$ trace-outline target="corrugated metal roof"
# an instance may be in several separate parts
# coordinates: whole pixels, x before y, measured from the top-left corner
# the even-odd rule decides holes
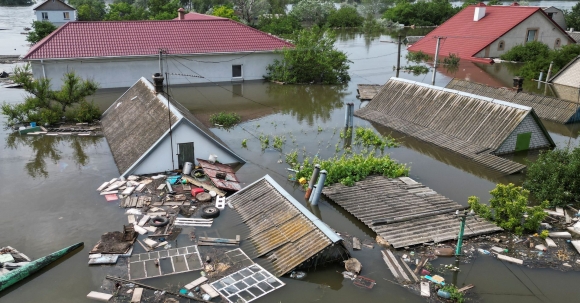
[[[526,166],[491,154],[496,151],[527,115],[534,115],[533,110],[529,107],[462,92],[429,85],[399,78],[391,78],[367,106],[355,112],[357,116],[383,125],[403,133],[452,151],[490,168],[509,174],[521,171]],[[545,131],[545,135],[549,138],[549,134]]]
[[[430,242],[438,242],[456,239],[459,231],[459,221],[453,215],[455,211],[462,208],[462,206],[427,187],[409,178],[402,178],[392,179],[382,176],[369,176],[365,180],[356,182],[354,186],[346,186],[339,183],[323,188],[323,194],[357,218],[396,248],[415,245]],[[503,229],[476,216],[468,219],[465,233],[466,237],[499,231]],[[394,223],[383,224],[386,219],[399,219]]]
[[[271,254],[276,257],[268,260],[269,266],[276,275],[280,276],[288,272],[335,243],[343,240],[324,223],[312,214],[274,181],[270,176],[266,176],[251,184],[229,197],[227,201],[237,212],[250,230],[249,238],[254,250],[247,253],[252,257],[258,257]]]
[[[221,19],[196,20],[130,21],[71,22],[67,23],[33,46],[23,58],[24,60],[45,59],[114,57],[139,56],[149,56],[158,55],[160,49],[164,49],[168,55],[183,54],[230,53],[272,51],[284,48],[293,47],[293,45],[281,39],[227,18]]]
[[[561,85],[570,86],[575,88],[580,89],[580,56],[573,59],[549,80],[550,82]]]
[[[446,88],[488,97],[490,98],[499,99],[526,106],[532,107],[534,111],[540,118],[562,123],[570,123],[580,120],[580,113],[578,110],[578,104],[573,102],[553,97],[545,96],[524,92],[517,92],[514,90],[493,87],[473,82],[458,79],[454,79],[447,84]]]
[[[213,140],[242,162],[246,162],[242,158],[228,148],[224,142],[193,116],[193,114],[178,102],[169,98],[170,113],[168,113],[168,99],[161,94],[156,93],[153,85],[149,81],[142,77],[106,110],[103,114],[101,120],[102,127],[114,159],[121,174],[126,172],[148,153],[152,150],[155,145],[168,134],[170,122],[173,128],[181,121],[186,121],[198,129],[209,138]]]
[[[577,42],[575,43],[580,43],[580,31],[576,31],[574,32],[568,32],[568,34]]]

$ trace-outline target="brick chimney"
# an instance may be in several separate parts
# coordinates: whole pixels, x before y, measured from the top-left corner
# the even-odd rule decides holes
[[[163,91],[163,86],[164,78],[161,73],[154,73],[152,77],[154,83],[155,89],[157,93],[162,93]]]
[[[482,19],[485,15],[486,9],[486,5],[483,3],[481,2],[475,6],[474,17],[473,21],[477,22],[478,21]]]
[[[178,18],[179,20],[183,20],[185,19],[184,15],[185,17],[185,10],[183,8],[179,8],[178,11]]]
[[[517,76],[513,78],[513,87],[518,93],[522,91],[523,89],[523,84],[524,78],[522,78],[518,76]]]

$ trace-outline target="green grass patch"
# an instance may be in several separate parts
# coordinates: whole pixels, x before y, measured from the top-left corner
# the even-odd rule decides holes
[[[241,117],[236,113],[231,113],[221,112],[219,113],[210,115],[210,120],[209,120],[211,124],[226,128],[230,128],[237,124],[241,121]]]

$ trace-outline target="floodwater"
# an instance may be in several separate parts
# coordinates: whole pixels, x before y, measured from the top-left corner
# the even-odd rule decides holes
[[[0,192],[2,196],[0,215],[0,246],[11,245],[35,259],[77,242],[85,242],[84,248],[26,280],[0,293],[0,302],[85,302],[87,292],[98,291],[107,272],[106,267],[90,267],[86,264],[88,251],[99,239],[102,233],[121,229],[126,217],[116,203],[108,203],[94,190],[103,182],[119,175],[105,139],[73,137],[66,138],[19,136],[2,129],[0,133]],[[343,144],[339,135],[343,126],[345,103],[353,102],[356,108],[364,106],[356,97],[356,83],[383,83],[395,74],[393,67],[396,63],[396,44],[384,42],[394,40],[388,35],[367,36],[350,32],[342,32],[336,45],[348,54],[351,61],[351,82],[342,86],[287,85],[253,82],[171,87],[170,93],[203,121],[207,121],[210,114],[221,111],[236,111],[242,116],[244,122],[231,130],[211,129],[237,153],[249,161],[238,170],[239,181],[248,184],[268,173],[300,202],[304,194],[288,178],[287,164],[277,162],[284,159],[284,153],[297,149],[309,156],[332,157]],[[576,272],[562,272],[549,269],[531,269],[482,256],[471,263],[459,265],[461,270],[455,278],[450,272],[443,276],[448,280],[456,280],[458,285],[475,284],[475,299],[487,302],[575,302],[580,295],[580,274]],[[499,176],[447,152],[388,130],[355,117],[355,125],[369,126],[400,139],[401,147],[386,150],[392,157],[411,166],[410,176],[455,201],[465,205],[469,196],[474,195],[486,200],[497,182],[521,184],[523,175]],[[388,281],[394,279],[380,256],[379,247],[352,252],[363,263],[363,275],[377,282],[372,290],[358,288],[339,274],[341,265],[332,265],[309,273],[305,280],[282,279],[286,286],[262,298],[258,302],[423,302],[420,297]],[[334,229],[364,239],[374,238],[373,232],[333,203],[325,200],[311,210]],[[562,125],[544,122],[558,147],[578,146],[578,125]],[[160,279],[147,279],[145,283],[162,287],[172,284],[189,282],[198,277],[199,273],[187,273]],[[261,150],[258,138],[261,134],[287,138],[282,153],[273,149]],[[109,89],[98,92],[94,99],[105,110],[125,89]],[[0,88],[0,102],[19,103],[25,96],[23,90]],[[235,235],[235,226],[229,225],[227,212],[215,221],[223,236]],[[403,72],[403,78],[430,83],[432,74],[414,76]],[[436,85],[445,86],[452,76],[438,70]],[[536,153],[514,155],[517,162],[535,158]],[[452,263],[453,259],[439,258],[434,265]],[[183,245],[190,243],[183,234],[177,241]],[[465,75],[474,79],[482,72],[474,71]],[[246,149],[241,146],[242,139],[248,139]],[[11,69],[13,65],[0,65],[0,69]],[[402,66],[406,64],[403,50]],[[6,120],[1,115],[0,124]]]

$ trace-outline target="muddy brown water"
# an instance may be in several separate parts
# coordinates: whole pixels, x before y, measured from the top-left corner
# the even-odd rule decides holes
[[[108,267],[88,267],[87,253],[103,233],[122,229],[126,217],[116,203],[107,201],[94,190],[103,182],[119,175],[105,138],[12,136],[8,130],[0,130],[0,179],[1,204],[0,213],[0,246],[11,245],[35,259],[76,242],[85,242],[85,248],[0,294],[0,302],[85,302],[88,291],[99,291]],[[287,85],[253,82],[171,87],[170,93],[205,122],[213,112],[234,111],[241,113],[244,122],[231,130],[213,129],[232,149],[249,161],[239,169],[237,176],[244,185],[268,174],[300,201],[303,195],[294,182],[288,181],[287,164],[277,162],[284,159],[283,154],[271,148],[262,151],[258,137],[264,135],[286,137],[283,152],[298,149],[310,156],[331,157],[342,144],[339,134],[343,126],[345,102],[353,102],[356,108],[364,106],[356,97],[356,83],[383,83],[394,74],[393,67],[396,61],[396,44],[383,42],[393,40],[389,35],[367,36],[354,33],[339,34],[338,47],[347,52],[352,61],[351,68],[352,82],[341,86]],[[486,302],[575,302],[580,294],[580,273],[562,272],[549,269],[530,269],[516,265],[503,263],[488,256],[480,256],[473,263],[461,264],[457,277],[458,285],[474,284],[474,299]],[[462,204],[466,204],[467,196],[474,195],[486,200],[497,182],[522,184],[522,175],[498,176],[454,155],[355,117],[355,125],[369,126],[384,134],[391,134],[401,141],[401,147],[386,150],[392,157],[411,166],[411,177]],[[363,275],[377,282],[372,290],[358,288],[338,273],[344,269],[338,264],[311,271],[304,280],[282,279],[286,286],[262,298],[256,302],[420,302],[424,300],[402,287],[388,282],[393,278],[380,256],[379,247],[352,252],[363,264]],[[338,231],[367,240],[376,236],[367,227],[334,204],[323,199],[318,207],[310,207],[311,211]],[[578,125],[566,126],[547,122],[546,126],[559,147],[578,146]],[[194,272],[164,278],[148,279],[145,283],[161,287],[191,282],[200,275]],[[222,237],[230,237],[236,234],[236,222],[227,210],[214,224]],[[124,89],[100,90],[94,99],[103,110],[121,95]],[[0,100],[12,103],[22,102],[25,95],[22,90],[0,88]],[[402,78],[430,82],[431,74],[415,76],[402,72]],[[435,83],[443,87],[452,78],[440,72]],[[190,243],[185,229],[183,235],[177,238],[177,245],[184,246]],[[535,158],[534,152],[512,156],[518,161]],[[439,258],[434,264],[451,264],[453,259]],[[454,278],[450,272],[443,274],[448,281]],[[242,139],[247,139],[247,148],[242,148]]]

